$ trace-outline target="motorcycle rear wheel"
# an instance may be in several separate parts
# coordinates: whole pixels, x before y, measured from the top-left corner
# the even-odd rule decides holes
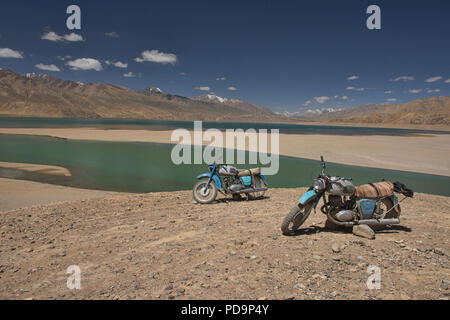
[[[250,200],[258,199],[263,197],[265,193],[265,191],[257,191],[255,192],[247,193],[247,199]],[[253,187],[256,188],[262,188],[266,186],[263,180],[260,176],[255,176],[254,179]]]
[[[305,222],[312,210],[312,203],[307,204],[303,205],[299,203],[291,209],[291,210],[286,216],[283,221],[281,226],[281,230],[284,235],[288,235],[293,233]]]
[[[400,206],[398,204],[397,208],[391,210],[391,209],[394,205],[393,201],[389,198],[385,198],[381,200],[382,204],[382,210],[385,212],[389,211],[386,215],[386,212],[383,217],[380,218],[383,219],[394,219],[399,218],[400,214],[399,215],[400,210]],[[380,225],[374,225],[370,227],[374,230],[381,230],[386,228],[386,225],[378,226]]]
[[[218,190],[214,182],[211,182],[207,187],[208,179],[204,179],[195,184],[195,185],[193,189],[193,197],[196,202],[203,204],[207,204],[211,203],[216,199]]]

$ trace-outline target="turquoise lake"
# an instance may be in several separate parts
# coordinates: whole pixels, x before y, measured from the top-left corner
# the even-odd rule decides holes
[[[146,192],[187,190],[192,188],[196,181],[196,176],[207,171],[206,165],[173,165],[170,156],[173,145],[152,143],[112,142],[69,140],[42,136],[10,135],[0,134],[0,161],[44,164],[62,166],[68,168],[73,174],[72,178],[53,176],[12,169],[0,169],[0,177],[39,181],[56,184],[84,188],[129,192]],[[329,163],[327,169],[328,174],[348,177],[352,177],[356,185],[360,184],[379,181],[383,178],[392,181],[399,181],[418,192],[450,196],[450,177],[422,174],[390,170],[367,168]],[[280,161],[280,168],[277,175],[268,177],[269,187],[292,187],[309,186],[314,178],[320,173],[319,161],[285,157],[281,156]],[[245,168],[256,166],[239,166]]]

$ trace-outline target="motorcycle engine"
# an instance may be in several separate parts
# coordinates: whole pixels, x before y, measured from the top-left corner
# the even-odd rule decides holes
[[[352,210],[342,210],[335,214],[336,219],[343,222],[348,222],[353,220],[354,219],[353,212]]]
[[[223,179],[225,187],[233,192],[237,192],[242,189],[244,188],[244,186],[239,179],[237,179],[233,176],[225,176]]]
[[[341,196],[333,195],[329,195],[328,200],[328,202],[330,206],[332,215],[339,221],[346,222],[352,221],[354,219],[354,215],[353,211],[349,209],[347,204],[344,204],[343,200]]]
[[[244,185],[242,184],[234,184],[230,186],[230,190],[234,192],[237,192],[244,188]]]

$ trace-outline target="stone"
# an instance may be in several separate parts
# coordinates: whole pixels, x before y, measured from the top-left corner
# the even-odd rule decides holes
[[[173,289],[174,288],[172,284],[170,284],[166,286],[165,289],[166,290],[168,291]]]
[[[353,228],[353,234],[364,238],[371,239],[375,239],[375,232],[367,225],[355,225]]]
[[[294,285],[294,289],[301,290],[305,289],[306,287],[302,284],[300,283],[298,283]]]
[[[448,290],[449,284],[450,286],[450,281],[448,280],[443,279],[441,283],[441,287],[445,290]]]
[[[183,288],[178,288],[177,291],[178,293],[183,294],[185,293],[185,289]]]
[[[333,243],[331,247],[333,252],[335,253],[339,253],[341,250],[338,244],[337,243]]]

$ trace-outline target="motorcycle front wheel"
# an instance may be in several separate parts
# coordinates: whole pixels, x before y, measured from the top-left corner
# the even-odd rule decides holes
[[[207,204],[211,203],[216,199],[217,193],[217,188],[214,182],[210,182],[208,186],[208,179],[205,179],[200,181],[194,186],[193,191],[193,197],[196,202],[203,204]]]
[[[281,230],[284,235],[288,235],[293,233],[305,222],[312,210],[313,203],[308,203],[310,204],[303,205],[299,203],[291,209],[291,210],[286,216],[283,221],[281,226]]]

